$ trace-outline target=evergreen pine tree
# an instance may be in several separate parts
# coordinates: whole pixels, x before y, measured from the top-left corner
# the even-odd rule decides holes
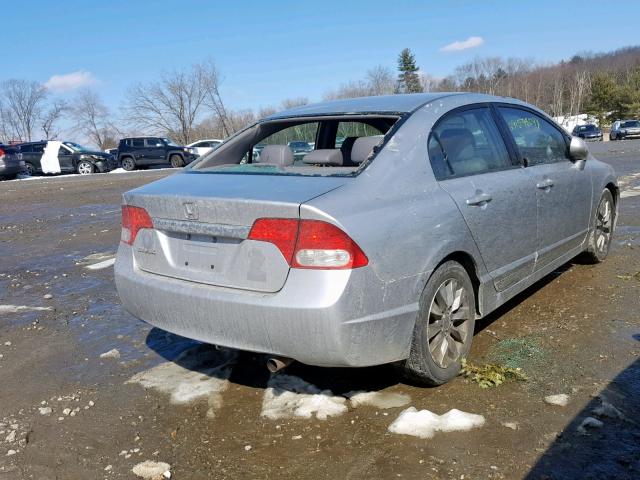
[[[415,57],[411,50],[405,47],[401,52],[398,58],[398,69],[399,73],[398,78],[398,93],[418,93],[423,91],[418,73],[419,69],[416,65]]]

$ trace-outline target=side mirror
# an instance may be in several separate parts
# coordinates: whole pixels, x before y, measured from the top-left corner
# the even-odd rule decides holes
[[[570,143],[569,150],[569,155],[571,159],[575,161],[584,160],[588,157],[588,149],[585,141],[581,138],[573,136]]]

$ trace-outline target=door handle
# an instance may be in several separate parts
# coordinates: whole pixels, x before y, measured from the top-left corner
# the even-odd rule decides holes
[[[536,186],[539,189],[547,190],[551,188],[554,184],[554,182],[550,179],[547,178],[542,181],[537,183]]]
[[[470,198],[466,199],[466,204],[469,206],[483,206],[485,205],[492,200],[492,196],[486,193],[479,193]]]

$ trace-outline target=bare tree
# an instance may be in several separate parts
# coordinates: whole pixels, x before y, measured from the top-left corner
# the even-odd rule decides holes
[[[57,123],[68,108],[67,103],[63,100],[56,100],[51,105],[48,110],[45,111],[41,119],[41,127],[46,139],[53,139],[57,138],[60,132],[55,128]]]
[[[131,121],[138,127],[151,130],[155,133],[175,136],[178,141],[184,144],[188,143],[195,139],[193,132],[195,125],[200,121],[206,107],[205,101],[213,91],[213,84],[217,85],[217,79],[213,79],[208,76],[209,72],[205,66],[196,64],[186,71],[175,71],[163,74],[159,81],[136,85],[129,90],[128,97],[128,106],[126,110]]]
[[[90,89],[85,89],[80,92],[73,102],[71,110],[77,122],[77,130],[87,137],[91,142],[98,146],[101,150],[115,146],[116,137],[119,132],[115,126],[110,122],[110,112],[99,97],[97,93]]]
[[[393,94],[395,90],[396,84],[394,74],[391,69],[388,68],[381,65],[378,65],[367,71],[365,81],[368,87],[368,95],[372,95],[376,96]]]
[[[281,105],[283,110],[291,109],[296,107],[305,105],[309,103],[309,102],[308,98],[304,97],[299,97],[295,98],[289,98],[282,101]]]
[[[1,88],[2,99],[4,115],[4,121],[8,122],[9,127],[15,136],[20,140],[31,141],[39,122],[47,95],[47,90],[40,83],[33,81],[17,79],[11,79],[3,82]]]

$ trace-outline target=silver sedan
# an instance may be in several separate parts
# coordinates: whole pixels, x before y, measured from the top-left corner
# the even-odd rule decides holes
[[[200,341],[272,355],[274,369],[292,359],[319,366],[364,366],[395,362],[407,376],[427,384],[441,384],[456,376],[470,349],[476,320],[484,317],[518,293],[581,253],[587,261],[600,262],[607,256],[616,219],[619,189],[612,168],[590,156],[583,140],[570,137],[541,110],[514,99],[474,94],[436,93],[350,99],[305,106],[272,115],[243,130],[177,174],[124,194],[122,234],[115,271],[117,288],[125,309],[154,326]],[[300,159],[294,158],[289,142],[306,142],[315,146]],[[253,152],[260,145],[259,159]]]

